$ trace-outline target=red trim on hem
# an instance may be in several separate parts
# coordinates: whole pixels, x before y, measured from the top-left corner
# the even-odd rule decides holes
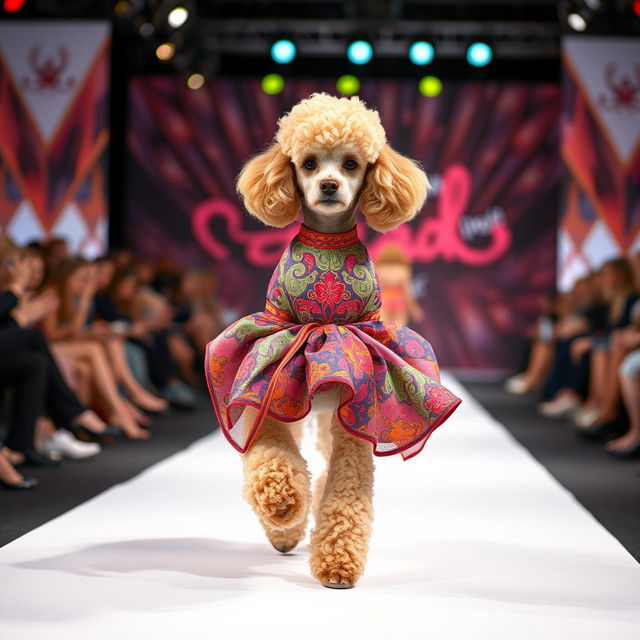
[[[323,249],[334,249],[345,248],[354,245],[360,241],[357,233],[357,227],[355,226],[350,230],[346,232],[334,233],[325,233],[316,231],[302,224],[296,238],[302,243],[314,248]]]
[[[314,323],[310,323],[303,326],[285,352],[279,362],[268,384],[256,417],[249,433],[246,443],[245,450],[249,449],[261,427],[264,420],[269,413],[271,403],[280,374],[286,365],[304,343],[311,332],[321,325]]]
[[[379,441],[345,425],[340,415],[340,409],[350,402],[355,394],[353,389],[341,379],[325,380],[321,384],[328,382],[337,382],[346,386],[351,391],[351,398],[339,404],[336,413],[339,423],[349,434],[371,442],[374,456],[383,457],[400,454],[422,442],[422,446],[413,453],[407,456],[401,456],[404,462],[420,454],[432,433],[447,420],[463,401],[459,398],[452,401],[436,422],[431,425],[428,430],[417,439],[407,444],[389,451],[383,452],[375,450]],[[205,370],[207,385],[215,414],[225,438],[235,450],[242,454],[246,453],[255,438],[264,419],[268,416],[285,423],[293,423],[302,420],[308,416],[312,409],[311,402],[309,409],[301,416],[293,418],[287,418],[277,414],[271,410],[270,404],[263,413],[262,408],[266,405],[249,402],[234,402],[225,408],[227,416],[227,423],[231,423],[230,412],[232,406],[250,406],[264,414],[256,430],[257,416],[244,448],[239,446],[225,426],[225,422],[221,418],[209,381],[208,368],[208,358],[205,358]],[[310,396],[313,396],[319,385],[310,390]]]

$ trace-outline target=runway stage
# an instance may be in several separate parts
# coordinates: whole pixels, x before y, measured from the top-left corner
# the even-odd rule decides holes
[[[308,574],[306,543],[289,556],[279,556],[264,538],[259,525],[241,496],[240,458],[218,432],[0,549],[0,636],[7,640],[207,638],[311,639],[374,638],[489,639],[640,639],[640,564],[446,372],[443,382],[464,400],[457,413],[435,433],[421,454],[405,463],[398,457],[376,459],[375,524],[367,572],[355,589],[341,592],[320,587]],[[317,469],[318,457],[313,453],[310,466]],[[304,450],[313,452],[313,443],[307,439]]]

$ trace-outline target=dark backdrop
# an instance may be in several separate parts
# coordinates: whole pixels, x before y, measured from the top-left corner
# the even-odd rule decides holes
[[[522,337],[539,310],[541,296],[553,288],[555,280],[558,185],[561,171],[558,150],[559,89],[552,83],[447,82],[438,98],[422,97],[413,80],[376,80],[364,82],[359,96],[379,111],[392,146],[422,163],[435,187],[418,219],[383,237],[363,226],[360,234],[374,256],[385,241],[401,240],[414,261],[414,286],[427,317],[417,328],[432,342],[442,365],[460,369],[510,369],[517,365]],[[278,117],[313,91],[335,92],[332,82],[306,79],[289,80],[283,93],[273,96],[262,93],[259,78],[218,78],[196,92],[188,89],[181,77],[145,76],[131,81],[124,193],[127,243],[143,256],[156,257],[164,255],[186,265],[215,268],[221,277],[220,296],[231,317],[263,308],[265,287],[280,254],[295,229],[269,230],[243,212],[234,190],[235,177],[245,159],[271,142]]]

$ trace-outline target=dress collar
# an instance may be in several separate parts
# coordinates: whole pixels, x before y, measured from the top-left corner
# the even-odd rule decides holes
[[[337,249],[351,246],[359,242],[356,225],[349,231],[337,233],[326,233],[315,231],[302,223],[297,237],[302,243],[315,248],[324,249]]]

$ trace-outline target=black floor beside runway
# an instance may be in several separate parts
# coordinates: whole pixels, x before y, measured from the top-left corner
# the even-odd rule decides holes
[[[513,396],[503,391],[499,385],[473,382],[465,382],[465,386],[484,407],[500,422],[505,425],[514,437],[528,449],[530,453],[548,469],[553,476],[577,498],[621,543],[640,563],[640,460],[622,461],[615,459],[603,450],[603,445],[587,441],[575,434],[569,420],[553,420],[540,417],[535,410],[537,399],[529,396]]]
[[[194,412],[175,412],[155,417],[152,427],[152,438],[146,441],[119,440],[105,447],[98,456],[80,461],[64,460],[60,468],[44,469],[37,467],[19,467],[22,474],[38,477],[40,484],[37,489],[25,492],[7,491],[0,487],[0,547],[55,517],[88,500],[114,485],[130,479],[150,466],[183,449],[196,440],[208,434],[217,427],[209,399],[202,395]]]
[[[568,422],[539,418],[535,410],[535,398],[511,396],[502,391],[499,385],[469,382],[464,385],[496,419],[506,426],[515,437],[625,546],[636,559],[640,561],[640,461],[622,463],[609,457],[599,445],[584,441],[574,434]],[[120,441],[105,448],[99,456],[83,461],[65,461],[60,469],[43,470],[23,467],[23,472],[38,476],[42,484],[35,491],[22,493],[0,490],[0,547],[12,540],[93,497],[112,486],[131,478],[153,464],[181,450],[196,440],[210,433],[214,424],[209,399],[203,395],[194,413],[174,413],[156,418],[153,429],[154,437],[146,442]]]

